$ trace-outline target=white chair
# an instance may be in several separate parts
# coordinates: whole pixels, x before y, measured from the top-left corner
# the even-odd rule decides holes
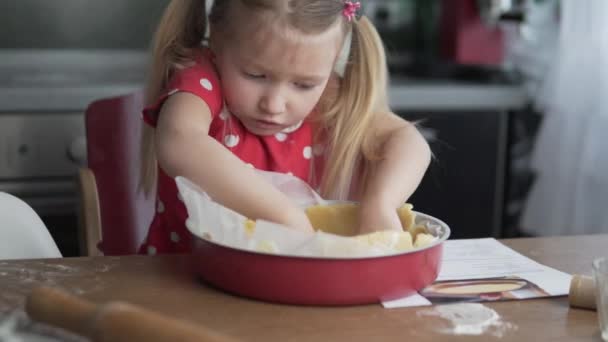
[[[45,225],[37,214],[30,206],[20,199],[7,193],[0,192],[0,260],[5,259],[24,259],[47,258],[59,258],[63,257]]]

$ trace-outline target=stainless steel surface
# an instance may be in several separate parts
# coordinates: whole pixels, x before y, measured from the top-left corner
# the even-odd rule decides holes
[[[97,99],[129,93],[143,87],[148,63],[148,52],[139,50],[58,50],[20,49],[0,50],[0,112],[12,111],[31,112],[74,111],[83,111],[89,103]]]
[[[73,113],[59,114],[51,114],[26,115],[20,114],[0,114],[0,179],[39,178],[62,177],[74,175],[78,167],[83,165],[73,160],[85,161],[85,156],[77,156],[73,153],[83,150],[76,147],[85,136],[83,115],[79,113]]]
[[[82,0],[2,0],[0,4],[0,21],[2,25],[0,32],[0,49],[23,48],[68,49],[146,49],[163,10],[170,0],[106,0],[102,1]]]
[[[78,201],[76,196],[77,188],[77,184],[75,176],[68,176],[66,177],[58,177],[38,179],[4,179],[0,180],[0,191],[10,193],[27,202],[40,215],[53,215],[74,214],[76,210]]]
[[[84,110],[94,100],[130,93],[143,87],[147,68],[148,46],[161,15],[169,0],[110,0],[102,1],[80,0],[0,0],[0,156],[0,190],[12,193],[25,200],[41,214],[74,214],[77,208],[76,173],[78,167],[86,163],[86,139],[84,131]]]
[[[84,129],[84,120],[82,112],[74,113],[43,113],[37,114],[11,113],[0,113],[0,191],[11,193],[23,199],[41,215],[50,214],[65,214],[74,213],[76,209],[76,173],[78,168],[86,164],[86,139]]]
[[[71,177],[61,177],[46,179],[28,179],[20,180],[16,179],[0,180],[0,191],[4,191],[12,193],[18,193],[23,196],[30,197],[28,196],[47,195],[66,195],[71,193],[74,189],[76,183],[74,178],[70,176]]]
[[[445,81],[415,81],[402,78],[393,78],[389,90],[389,98],[391,106],[394,110],[413,110],[417,109],[430,110],[448,110],[452,111],[465,110],[508,109],[516,109],[523,108],[529,100],[523,87],[519,85],[504,85],[464,83]]]
[[[6,191],[23,199],[41,215],[74,214],[77,208],[76,173],[80,166],[86,165],[86,138],[84,124],[84,111],[89,104],[97,99],[125,94],[140,89],[145,81],[148,53],[141,50],[82,50],[0,49],[0,191]]]
[[[67,87],[48,89],[30,89],[16,88],[0,89],[0,112],[6,111],[35,112],[43,111],[47,112],[80,110],[84,110],[88,104],[97,99],[111,97],[130,93],[140,89],[141,85],[124,85],[122,86],[102,86],[80,87]]]
[[[5,50],[0,53],[0,111],[45,111],[84,110],[87,104],[96,99],[132,92],[144,86],[148,57],[148,53],[144,51],[125,50],[117,51],[83,51]],[[406,109],[412,108],[431,109],[455,109],[518,108],[524,105],[527,99],[524,89],[517,85],[503,85],[476,83],[464,83],[445,80],[423,80],[394,77],[391,82],[389,97],[393,106]]]

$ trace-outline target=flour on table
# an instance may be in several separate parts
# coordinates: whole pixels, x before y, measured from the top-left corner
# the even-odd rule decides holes
[[[448,328],[441,327],[438,331],[445,334],[464,335],[481,335],[487,333],[497,337],[503,337],[506,332],[510,330],[517,330],[517,326],[511,323],[504,322],[500,316],[495,310],[478,303],[458,303],[460,304],[439,305],[435,306],[431,309],[428,309],[418,312],[418,316],[436,316],[444,319],[450,322],[452,326]]]

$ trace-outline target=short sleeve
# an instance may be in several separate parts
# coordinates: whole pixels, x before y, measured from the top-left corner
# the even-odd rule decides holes
[[[156,126],[159,111],[166,100],[171,96],[179,92],[185,92],[190,93],[202,99],[208,106],[211,112],[212,117],[216,117],[220,112],[223,106],[223,102],[219,80],[216,70],[207,55],[204,54],[197,58],[194,65],[181,69],[175,71],[167,86],[162,92],[158,100],[152,105],[143,109],[143,117],[144,121],[152,126]]]

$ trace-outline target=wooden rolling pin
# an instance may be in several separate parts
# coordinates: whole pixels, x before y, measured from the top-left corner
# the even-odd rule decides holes
[[[89,338],[95,342],[127,342],[138,341],[161,342],[189,341],[206,342],[226,342],[235,340],[215,332],[203,326],[167,317],[124,302],[111,302],[101,305],[97,305],[55,289],[43,287],[34,289],[28,297],[26,303],[26,311],[32,319],[54,326],[59,327]]]
[[[580,308],[595,310],[596,308],[596,291],[594,279],[592,277],[581,275],[573,275],[570,285],[569,294],[569,300],[570,306]]]

